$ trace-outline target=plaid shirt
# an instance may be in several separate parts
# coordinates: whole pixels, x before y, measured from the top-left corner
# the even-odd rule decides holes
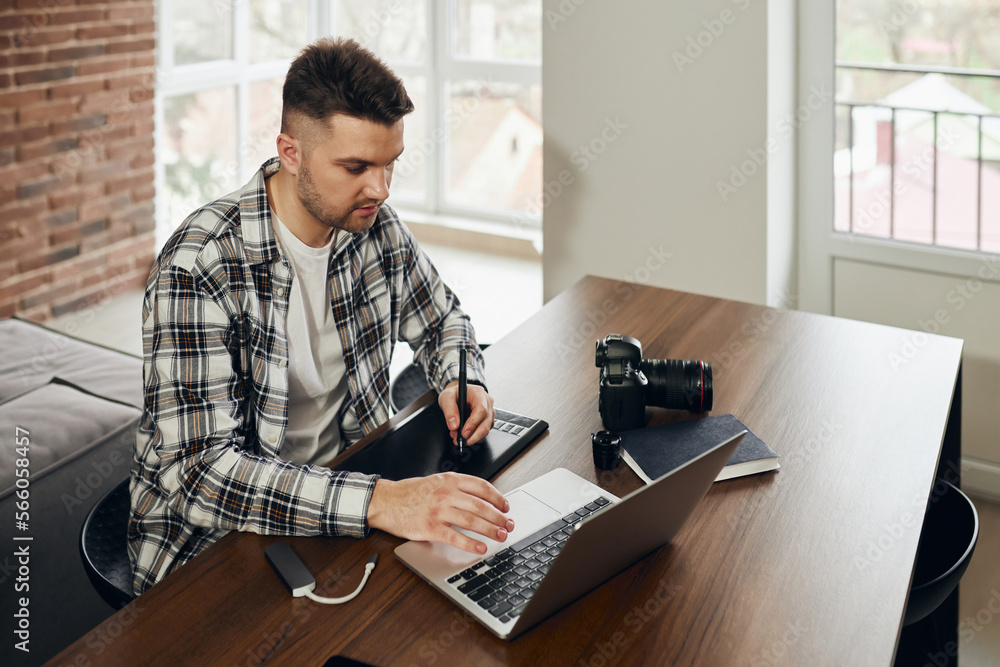
[[[134,593],[139,594],[233,529],[275,535],[367,535],[367,506],[378,477],[286,462],[278,456],[287,426],[288,360],[285,326],[292,272],[275,241],[264,180],[281,166],[274,157],[243,188],[194,212],[172,235],[151,270],[143,301],[144,411],[136,439],[131,478],[131,513],[128,534]],[[483,382],[482,359],[467,315],[391,208],[383,205],[371,230],[359,234],[339,233],[331,257],[329,279],[331,306],[342,346],[349,390],[337,418],[342,425],[349,412],[360,429],[341,433],[352,444],[389,418],[389,366],[395,340],[408,341],[432,386],[439,390],[458,376],[459,349],[470,350],[469,380]]]

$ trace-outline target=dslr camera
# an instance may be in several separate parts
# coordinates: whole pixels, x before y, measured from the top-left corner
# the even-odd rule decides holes
[[[596,342],[596,366],[600,368],[599,389],[599,408],[604,426],[611,432],[643,427],[646,405],[699,413],[711,411],[713,399],[712,370],[710,363],[702,361],[659,359],[642,359],[642,345],[635,337],[619,334],[611,334]]]

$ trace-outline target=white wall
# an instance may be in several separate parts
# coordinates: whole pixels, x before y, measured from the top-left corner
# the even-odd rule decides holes
[[[544,178],[548,194],[544,217],[544,298],[553,297],[586,273],[771,305],[794,305],[795,264],[794,203],[794,138],[791,126],[783,127],[794,98],[794,0],[707,0],[599,2],[595,0],[543,0]]]

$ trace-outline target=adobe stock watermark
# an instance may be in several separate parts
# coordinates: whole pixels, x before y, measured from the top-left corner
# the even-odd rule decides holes
[[[945,482],[956,484],[960,479],[960,470],[954,461],[950,460],[933,486],[929,498],[916,493],[910,500],[912,511],[905,511],[899,515],[898,519],[884,526],[875,538],[865,543],[863,555],[854,557],[854,565],[859,571],[863,571],[879,561],[896,546],[906,533],[915,528],[920,529],[923,524],[922,516],[930,507],[938,502],[948,491],[949,487]]]
[[[451,620],[447,628],[443,630],[433,639],[424,641],[418,649],[418,655],[423,661],[424,665],[434,665],[455,645],[459,637],[467,633],[473,625],[473,618],[466,613],[453,610],[450,615]],[[419,663],[411,663],[409,667],[419,667]]]
[[[104,490],[105,483],[114,476],[116,471],[120,469],[127,471],[131,463],[131,457],[126,457],[120,450],[115,450],[99,460],[91,462],[89,469],[83,474],[77,477],[74,484],[61,494],[61,498],[68,515],[72,515],[76,509],[82,507],[87,500]],[[127,429],[121,436],[121,441],[134,440],[134,432]]]
[[[779,309],[786,309],[793,308],[797,299],[795,295],[780,289],[776,294],[777,306],[767,308],[761,313],[752,317],[743,323],[739,328],[742,338],[729,341],[724,348],[716,352],[711,361],[715,367],[727,370],[738,361],[751,349],[751,345],[761,339],[779,319]]]
[[[280,122],[281,118],[280,110],[271,114],[261,128],[254,133],[249,134],[245,141],[241,141],[238,150],[238,156],[236,160],[229,160],[217,168],[213,168],[207,179],[214,191],[221,191],[233,186],[240,174],[241,165],[246,163],[260,149],[269,144],[275,147],[271,155],[276,155],[276,139],[280,131]],[[192,200],[191,208],[197,208],[198,204]]]
[[[825,417],[820,420],[819,427],[813,430],[811,435],[802,446],[789,450],[780,447],[776,448],[780,456],[781,468],[790,470],[807,463],[832,442],[836,435],[843,430],[844,425]],[[727,518],[728,525],[732,528],[739,526],[752,514],[775,498],[787,478],[779,473],[770,477],[769,483],[758,485],[758,490],[749,496],[748,503],[737,513],[730,514]]]
[[[374,39],[402,13],[403,9],[402,3],[398,0],[391,0],[387,6],[369,11],[362,26],[362,32],[369,39]]]
[[[879,30],[884,38],[889,38],[900,32],[910,21],[920,8],[920,3],[915,0],[906,0],[902,2],[897,2],[892,5],[891,12],[887,18],[880,18],[876,24]]]
[[[17,28],[8,38],[10,47],[19,48],[32,45],[30,43],[39,30],[43,27],[48,26],[51,15],[59,8],[75,4],[75,0],[39,0],[35,5],[38,10],[21,17],[20,24]]]
[[[802,127],[812,119],[816,112],[829,105],[835,95],[825,84],[810,86],[808,98],[793,111],[778,119],[776,126],[777,136],[769,136],[762,147],[752,148],[745,151],[747,158],[730,166],[730,172],[727,180],[717,180],[716,187],[721,199],[724,203],[761,170],[765,167],[770,156],[777,152],[784,142],[788,142],[793,138],[794,132]]]
[[[322,605],[306,597],[291,598],[291,618],[281,626],[283,630],[259,633],[263,640],[253,647],[246,650],[246,659],[241,663],[236,663],[240,667],[259,667],[269,661],[288,640],[295,636],[299,629],[305,627],[312,616],[313,610]],[[315,577],[317,595],[329,590],[345,579],[350,586],[362,576],[363,567],[358,566],[345,573],[339,567],[326,569]],[[393,546],[385,538],[378,538],[374,543],[371,550],[374,553],[383,553]]]
[[[561,23],[566,22],[576,11],[581,6],[585,4],[586,0],[562,0],[555,10],[550,9],[545,11],[545,18],[548,25],[551,30],[556,31]]]
[[[874,200],[870,202],[860,211],[850,228],[853,233],[864,233],[875,225],[882,216],[890,212],[893,198],[901,196],[911,189],[911,182],[919,184],[922,177],[934,165],[935,151],[933,147],[928,147],[916,155],[909,158],[898,167],[904,176],[910,177],[911,181],[901,178],[896,179],[889,188],[884,189]],[[948,127],[941,132],[937,139],[937,151],[944,151],[951,147],[959,138],[956,128]],[[851,235],[849,239],[853,242],[855,236]]]
[[[797,130],[810,121],[817,111],[830,104],[833,99],[833,92],[825,83],[818,86],[814,85],[809,87],[809,97],[793,111],[779,118],[775,128],[778,136],[769,136],[762,147],[748,148],[746,152],[747,158],[738,164],[732,164],[729,168],[729,178],[724,181],[720,180],[715,182],[715,188],[719,193],[719,197],[724,203],[767,165],[768,158],[777,152],[783,142],[790,141]]]
[[[996,616],[1000,614],[1000,592],[995,587],[990,590],[991,596],[985,605],[978,610],[973,616],[967,616],[960,621],[958,629],[959,642],[951,641],[946,642],[940,651],[927,653],[928,660],[923,667],[948,667],[957,662],[959,644],[968,644],[975,640],[978,634],[991,624]]]
[[[625,275],[622,282],[616,283],[614,290],[616,297],[603,300],[599,307],[589,309],[585,315],[585,321],[581,324],[568,336],[560,340],[556,348],[563,360],[575,355],[582,346],[591,345],[611,315],[615,314],[635,294],[635,288],[631,283],[643,284],[649,281],[653,273],[661,269],[671,257],[671,253],[665,252],[662,245],[658,247],[649,246],[645,259],[632,272]]]
[[[945,301],[952,307],[936,309],[932,316],[925,320],[918,320],[917,325],[922,331],[907,331],[897,349],[887,352],[887,360],[892,370],[898,372],[899,368],[907,364],[914,359],[930,340],[928,334],[937,334],[943,326],[950,322],[954,314],[961,311],[976,298],[986,282],[996,282],[1000,277],[1000,256],[991,255],[984,258],[973,276],[959,281],[945,296]]]
[[[371,9],[366,13],[360,26],[362,34],[369,39],[375,38],[395,18],[404,10],[401,0],[392,0],[377,9]],[[214,0],[213,5],[217,18],[221,20],[231,20],[231,14],[234,9],[248,4],[248,0]],[[71,2],[75,0],[63,0],[63,2]]]
[[[291,599],[291,619],[285,623],[281,632],[276,631],[259,633],[263,640],[255,647],[246,650],[246,660],[242,663],[243,667],[258,667],[266,663],[285,642],[296,634],[299,628],[304,626],[309,620],[317,604],[307,597],[300,597]],[[338,568],[325,570],[316,580],[315,590],[322,591],[334,586],[342,580],[349,578]],[[386,542],[380,541],[383,546]]]
[[[751,667],[776,667],[784,664],[790,648],[796,645],[805,635],[814,631],[816,622],[812,619],[809,623],[805,623],[800,619],[793,621],[786,621],[785,630],[782,635],[750,662]]]
[[[685,67],[691,65],[707,51],[723,34],[728,26],[734,24],[739,14],[730,9],[723,9],[717,17],[704,20],[700,24],[705,28],[694,35],[687,38],[685,46],[682,51],[675,50],[672,54],[672,59],[679,73],[683,73]],[[743,13],[751,4],[751,0],[732,0],[733,4]]]
[[[38,352],[31,358],[29,363],[21,365],[19,369],[19,374],[22,384],[27,386],[33,375],[51,370],[54,359],[61,355],[71,339],[58,335],[47,336],[47,341]],[[64,328],[64,332],[71,337],[79,331],[81,321],[86,319],[88,324],[104,309],[113,297],[123,292],[126,282],[125,271],[114,276],[108,284],[94,296],[99,300],[97,304],[75,312],[73,319],[69,320]]]
[[[612,118],[606,117],[602,128],[589,142],[579,145],[570,155],[570,161],[578,173],[583,173],[602,155],[607,151],[610,145],[617,141],[629,125],[623,121],[619,115]],[[543,184],[542,192],[527,203],[524,209],[511,217],[510,222],[518,226],[526,226],[534,224],[534,220],[540,217],[544,209],[576,182],[577,176],[573,170],[563,168],[555,178]]]
[[[445,123],[436,127],[429,136],[424,137],[420,142],[408,146],[405,153],[397,162],[394,167],[394,173],[405,178],[411,175],[430,160],[443,145],[449,133],[458,129],[479,109],[483,99],[492,94],[495,86],[491,78],[481,78],[477,81],[478,91],[474,96],[464,98],[459,106],[447,109],[444,113]]]
[[[52,171],[57,174],[78,169],[88,162],[92,162],[102,157],[106,141],[106,135],[117,129],[122,121],[127,120],[133,109],[140,104],[148,104],[152,106],[154,92],[158,78],[164,70],[160,69],[142,77],[141,83],[124,88],[116,95],[110,105],[102,111],[105,119],[100,126],[82,130],[77,147],[60,155],[52,165]]]
[[[92,631],[86,636],[85,643],[86,648],[67,662],[60,663],[60,667],[89,667],[96,664],[101,664],[107,659],[98,660],[112,649],[111,648],[127,629],[134,624],[138,616],[144,612],[145,608],[137,600],[128,605],[106,622]]]
[[[875,539],[867,542],[864,548],[864,555],[855,557],[854,562],[855,568],[862,571],[881,560],[885,555],[893,549],[904,536],[908,532],[915,527],[919,528],[923,524],[910,512],[903,512],[898,519],[884,526]]]
[[[624,618],[621,625],[603,639],[595,642],[594,649],[588,657],[578,659],[576,666],[581,667],[606,667],[612,664],[644,626],[658,616],[666,604],[683,590],[681,586],[674,583],[672,579],[664,577],[659,580],[655,592],[642,603],[632,606]]]

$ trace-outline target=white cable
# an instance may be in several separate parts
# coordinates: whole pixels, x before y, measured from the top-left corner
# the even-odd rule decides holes
[[[355,598],[362,590],[375,567],[377,562],[377,553],[370,558],[365,567],[365,571],[362,579],[357,589],[349,595],[338,598],[329,598],[315,595],[312,590],[305,591],[305,595],[314,601],[325,604],[340,604],[345,603]]]

